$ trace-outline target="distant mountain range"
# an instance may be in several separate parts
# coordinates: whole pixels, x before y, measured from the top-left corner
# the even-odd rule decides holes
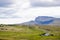
[[[30,20],[32,21],[21,23],[24,25],[55,25],[60,26],[60,18],[56,18],[48,16],[39,16],[34,19],[36,20]]]

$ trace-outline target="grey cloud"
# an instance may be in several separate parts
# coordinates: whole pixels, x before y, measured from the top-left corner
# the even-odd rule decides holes
[[[0,0],[0,7],[6,7],[12,4],[13,4],[12,0]]]
[[[0,19],[5,18],[20,18],[16,16],[13,14],[17,12],[17,9],[13,8],[15,9],[10,9],[4,8],[0,8]]]
[[[10,10],[8,10],[1,13],[7,15],[11,15],[17,12],[15,11],[17,10],[12,9]]]
[[[16,8],[11,7],[8,5],[14,4],[13,1],[14,0],[0,0],[0,19],[9,18],[19,18],[21,17],[17,16],[13,14],[16,13],[18,9]]]
[[[0,8],[1,12],[0,10],[0,15],[14,15],[12,14],[16,13],[16,9],[11,9],[7,10],[3,9]]]
[[[12,9],[10,10],[5,10],[2,12],[0,12],[0,18],[19,18],[19,17],[14,15],[15,12],[16,14],[16,10]]]
[[[60,0],[55,0],[52,2],[47,2],[49,1],[44,2],[31,0],[32,1],[30,1],[32,6],[35,7],[49,7],[56,6],[60,6]]]

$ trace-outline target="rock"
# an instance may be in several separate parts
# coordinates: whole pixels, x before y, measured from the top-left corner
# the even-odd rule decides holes
[[[44,33],[39,36],[55,36],[52,34],[48,33]]]

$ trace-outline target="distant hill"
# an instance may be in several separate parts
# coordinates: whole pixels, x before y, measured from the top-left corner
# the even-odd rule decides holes
[[[55,25],[60,26],[60,18],[56,18],[48,16],[39,16],[34,19],[36,20],[30,20],[32,21],[21,23],[24,25]]]

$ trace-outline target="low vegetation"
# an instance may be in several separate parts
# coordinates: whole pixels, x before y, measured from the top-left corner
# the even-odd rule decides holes
[[[45,24],[44,26],[33,25],[33,26],[31,26],[29,25],[28,27],[27,25],[0,25],[0,40],[60,40],[60,26],[50,26],[49,24],[47,27]],[[47,32],[49,35],[46,36]],[[44,34],[44,35],[43,34]],[[43,36],[42,36],[43,35]]]

